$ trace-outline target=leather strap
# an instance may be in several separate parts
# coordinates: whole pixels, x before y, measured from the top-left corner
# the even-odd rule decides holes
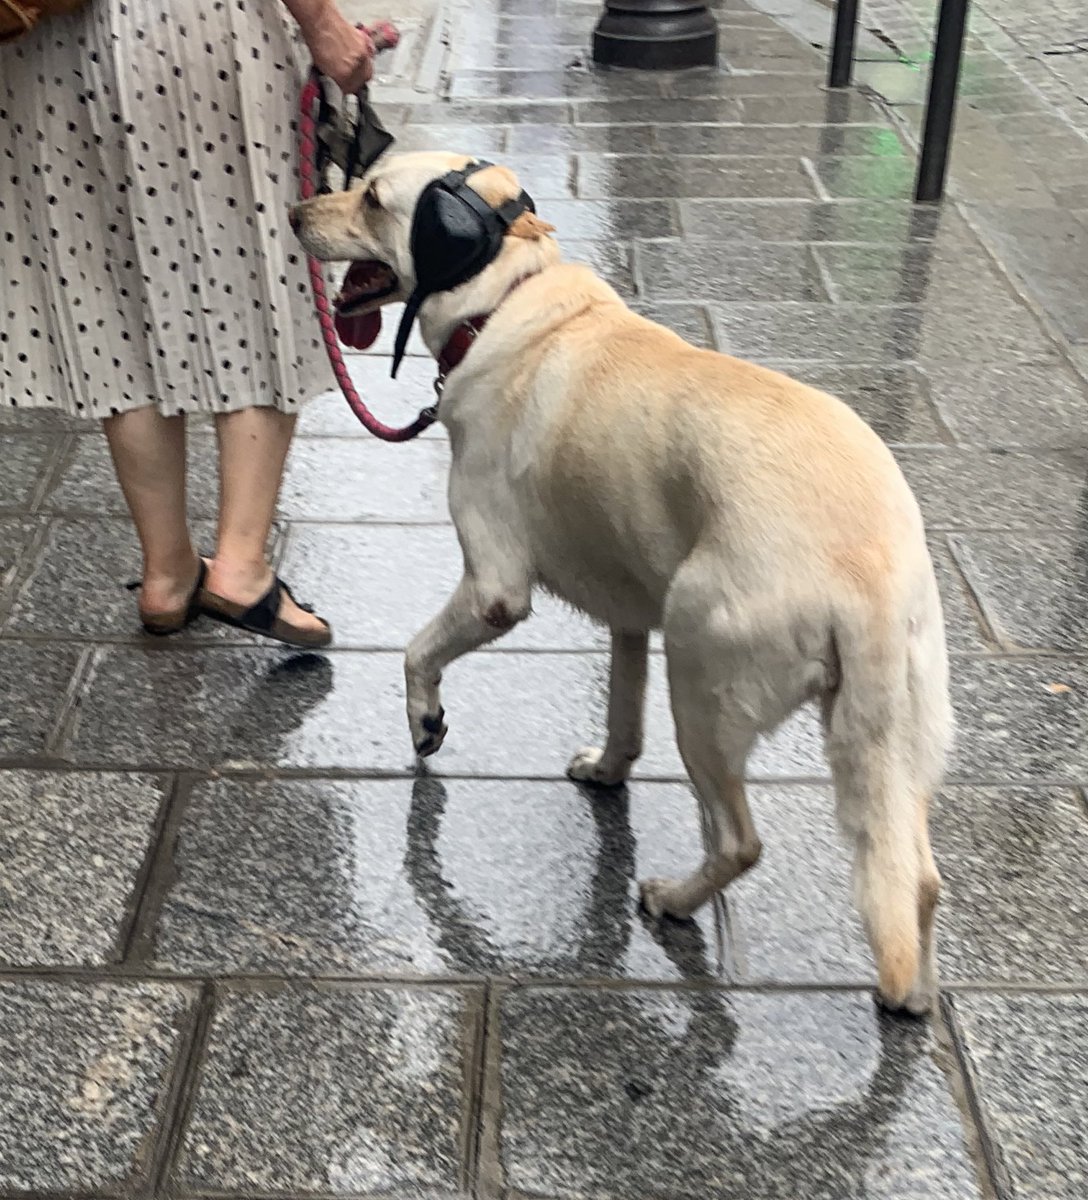
[[[250,627],[253,631],[266,633],[271,631],[279,614],[283,584],[276,576],[271,587],[260,600],[242,613],[238,619],[241,624]]]
[[[477,315],[464,321],[454,329],[438,357],[439,376],[436,386],[439,390],[450,372],[456,368],[465,358],[469,350],[490,319],[506,299],[532,275],[517,280],[506,293],[491,313]]]
[[[438,357],[438,363],[440,378],[444,378],[463,361],[468,351],[487,323],[491,314],[477,316],[463,322],[455,329]]]

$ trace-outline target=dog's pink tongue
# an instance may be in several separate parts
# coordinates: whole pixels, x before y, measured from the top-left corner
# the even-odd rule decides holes
[[[347,316],[335,315],[334,322],[339,340],[346,346],[360,350],[365,350],[372,346],[380,334],[382,323],[380,309],[372,312],[356,316]]]

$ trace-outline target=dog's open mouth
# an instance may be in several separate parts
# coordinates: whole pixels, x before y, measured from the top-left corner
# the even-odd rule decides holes
[[[397,292],[399,284],[397,277],[389,265],[377,260],[360,260],[352,263],[345,277],[339,294],[334,301],[336,329],[341,342],[356,349],[367,349],[375,342],[380,333],[382,320],[379,303]]]
[[[398,283],[396,275],[388,264],[376,260],[354,261],[346,275],[339,294],[335,301],[337,316],[350,317],[360,315],[364,308],[391,295],[396,291]]]

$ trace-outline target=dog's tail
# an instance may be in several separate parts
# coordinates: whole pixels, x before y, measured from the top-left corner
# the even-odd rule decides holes
[[[948,666],[940,602],[932,571],[924,573],[906,606],[870,601],[840,615],[835,637],[840,669],[839,684],[824,709],[828,752],[836,787],[838,815],[855,848],[855,895],[877,962],[880,992],[896,1008],[905,1002],[918,976],[922,923],[935,904],[940,882],[930,855],[926,824],[929,799],[941,780],[952,734],[952,715],[948,694]]]

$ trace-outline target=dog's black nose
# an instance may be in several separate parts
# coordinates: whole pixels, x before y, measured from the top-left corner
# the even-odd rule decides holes
[[[298,234],[302,223],[302,218],[298,206],[292,206],[288,212],[288,218],[291,228],[295,234]]]

